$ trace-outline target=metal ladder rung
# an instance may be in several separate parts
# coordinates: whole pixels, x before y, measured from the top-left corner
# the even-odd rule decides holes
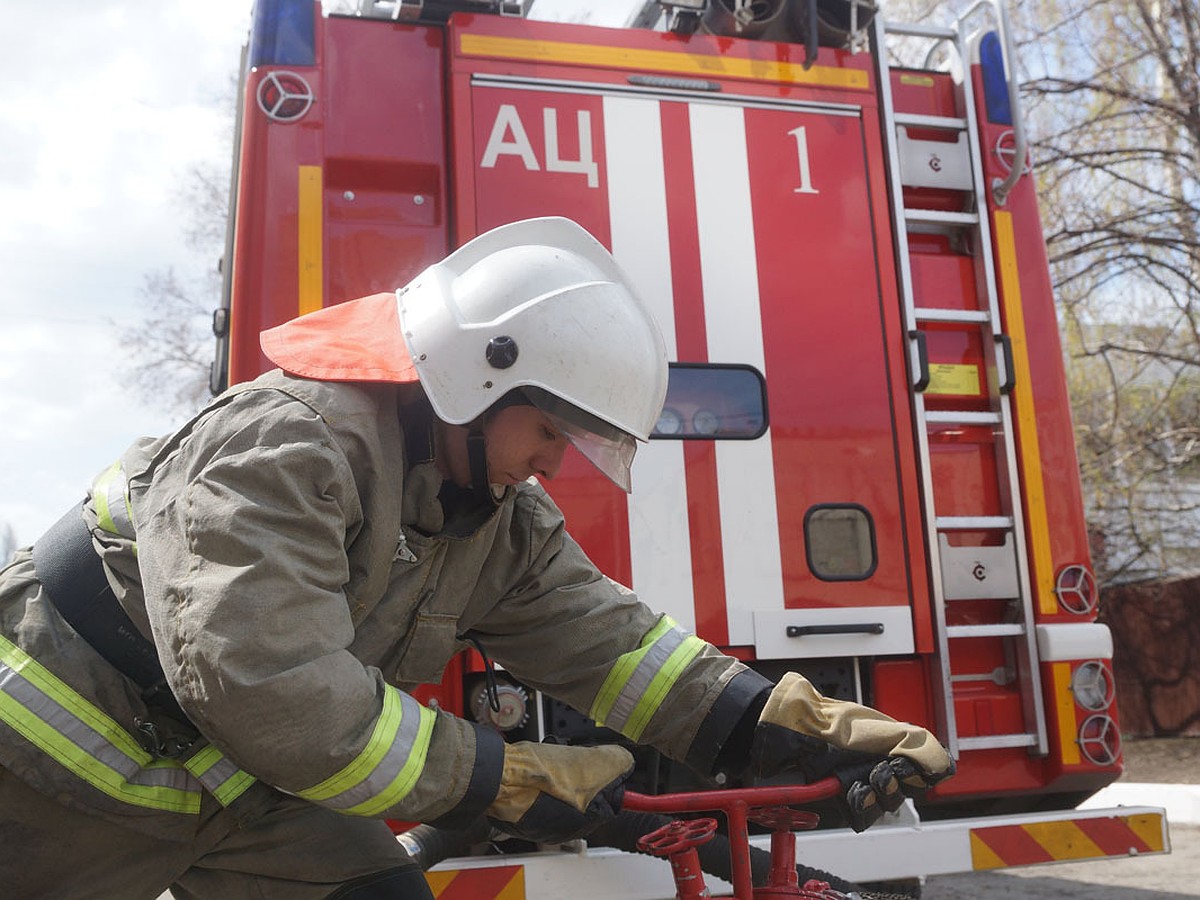
[[[1036,746],[1038,742],[1037,734],[1009,734],[1007,735],[997,735],[970,737],[958,737],[958,745],[960,750],[972,750],[1010,748]]]
[[[967,213],[906,207],[903,212],[907,223],[920,224],[970,226],[976,225],[979,221],[979,216],[975,213]]]
[[[919,37],[950,39],[957,39],[958,33],[956,29],[913,23],[896,23],[884,21],[883,26],[886,33]]]
[[[910,113],[896,113],[894,118],[897,125],[932,129],[961,131],[966,129],[967,121],[963,118]]]
[[[989,312],[976,310],[959,310],[928,308],[914,308],[914,315],[917,321],[950,323],[955,324],[987,324],[990,320]]]
[[[1014,526],[1012,517],[1004,516],[938,516],[935,520],[936,529],[940,531],[961,530],[981,530],[1010,529]]]
[[[948,637],[953,638],[1008,637],[1022,636],[1026,633],[1025,626],[1017,623],[1007,623],[1005,624],[992,624],[947,626],[946,631]]]
[[[976,411],[968,411],[939,410],[925,412],[925,422],[934,423],[957,424],[1000,424],[1002,420],[999,413]]]

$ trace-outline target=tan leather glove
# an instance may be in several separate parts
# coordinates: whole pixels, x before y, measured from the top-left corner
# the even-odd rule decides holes
[[[925,728],[900,722],[876,710],[852,702],[824,697],[801,675],[788,672],[772,690],[758,720],[751,751],[752,771],[764,777],[789,769],[798,769],[811,779],[836,774],[843,782],[849,820],[857,832],[865,829],[887,811],[898,809],[906,796],[915,797],[955,772],[954,762],[939,741]]]
[[[564,841],[581,837],[619,812],[625,781],[635,767],[633,757],[626,749],[615,745],[592,747],[517,742],[505,745],[500,787],[496,797],[486,813],[496,826],[514,836],[541,842]]]

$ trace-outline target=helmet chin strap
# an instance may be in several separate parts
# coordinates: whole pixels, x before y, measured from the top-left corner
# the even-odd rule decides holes
[[[485,437],[480,425],[472,425],[466,439],[471,482],[471,493],[481,502],[486,502],[495,505],[496,499],[492,492],[488,477],[488,472]]]

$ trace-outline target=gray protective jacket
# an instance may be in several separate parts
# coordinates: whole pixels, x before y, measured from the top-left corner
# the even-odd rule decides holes
[[[503,754],[498,734],[418,703],[407,691],[438,679],[469,633],[512,675],[634,739],[705,771],[765,679],[660,616],[596,569],[565,531],[562,515],[542,488],[533,482],[510,488],[491,516],[465,534],[444,519],[435,465],[406,458],[405,405],[421,395],[417,385],[335,383],[294,377],[277,370],[229,391],[169,438],[139,441],[98,482],[82,511],[118,598],[140,632],[154,640],[171,689],[203,738],[178,759],[154,759],[133,737],[148,714],[135,686],[98,656],[58,615],[35,577],[27,551],[0,574],[0,764],[70,805],[161,835],[186,834],[204,789],[229,806],[257,781],[349,814],[452,824],[478,815],[495,798]]]

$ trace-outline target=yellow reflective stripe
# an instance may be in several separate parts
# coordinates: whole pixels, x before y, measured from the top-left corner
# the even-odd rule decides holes
[[[254,777],[242,770],[237,769],[235,774],[210,791],[222,806],[228,807],[257,781]]]
[[[189,774],[174,762],[155,762],[118,723],[82,697],[9,640],[0,635],[0,719],[79,778],[113,798],[133,805],[183,813],[198,813],[201,794]]]
[[[298,796],[348,814],[369,816],[376,815],[404,799],[410,792],[424,770],[436,715],[410,696],[386,685],[382,710],[366,745],[356,758],[328,779],[310,788],[297,792]]]
[[[92,498],[97,515],[97,524],[102,530],[124,537],[129,540],[135,540],[136,534],[133,525],[132,509],[129,499],[127,482],[119,459],[102,473],[93,484]]]
[[[383,791],[373,799],[341,810],[345,813],[364,816],[376,816],[405,798],[412,790],[423,772],[437,714],[424,706],[418,708],[418,735],[414,752],[410,753],[405,764]]]
[[[185,761],[184,765],[221,804],[227,807],[256,781],[254,777],[239,769],[218,750],[211,745],[207,745],[197,753]]]
[[[706,642],[682,630],[669,616],[663,616],[656,625],[643,639],[638,649],[622,655],[612,667],[591,707],[590,715],[597,723],[613,729],[634,740],[639,740],[650,720],[687,666],[706,646]]]
[[[298,176],[298,316],[323,308],[323,171],[320,166],[300,165]]]
[[[653,678],[649,686],[635,708],[621,732],[635,741],[640,738],[651,718],[687,666],[704,648],[706,642],[695,636],[688,636],[671,654],[666,663]]]
[[[594,44],[462,33],[460,37],[460,50],[463,55],[497,57],[521,60],[601,66],[607,68],[666,71],[696,76],[736,78],[859,89],[870,88],[866,71],[818,65],[807,68],[800,63],[761,59],[742,59],[719,55],[598,45]]]
[[[997,210],[994,214],[994,225],[1001,289],[1004,305],[1005,321],[1011,342],[1015,378],[1014,403],[1018,425],[1018,447],[1023,475],[1022,484],[1028,530],[1027,539],[1033,558],[1034,592],[1040,614],[1051,615],[1058,611],[1053,558],[1037,423],[1037,417],[1027,339],[1024,323],[1022,299],[1016,253],[1012,212]]]
[[[1074,696],[1071,690],[1071,664],[1067,662],[1056,662],[1051,665],[1053,685],[1053,708],[1057,717],[1059,729],[1059,741],[1062,763],[1066,765],[1077,765],[1081,763],[1081,750],[1077,738],[1076,715],[1076,705]]]
[[[30,681],[34,686],[98,733],[105,735],[118,751],[145,766],[153,759],[116,721],[87,701],[72,688],[35,660],[19,647],[0,634],[0,661]]]
[[[120,462],[116,461],[97,478],[93,488],[93,501],[97,514],[99,528],[111,533],[120,534],[110,512],[107,491],[108,484],[120,468]]]
[[[212,767],[224,759],[224,755],[215,747],[210,744],[204,746],[201,750],[186,760],[184,764],[186,768],[199,778],[206,774]]]
[[[298,796],[317,802],[328,800],[361,782],[379,763],[394,741],[401,721],[401,705],[398,690],[385,689],[383,708],[367,744],[357,757],[340,771],[324,781],[310,788],[298,792]]]
[[[651,647],[664,635],[670,632],[676,623],[668,616],[663,615],[658,622],[644,637],[638,649],[621,655],[605,679],[589,712],[590,717],[599,724],[604,724],[623,689]]]

